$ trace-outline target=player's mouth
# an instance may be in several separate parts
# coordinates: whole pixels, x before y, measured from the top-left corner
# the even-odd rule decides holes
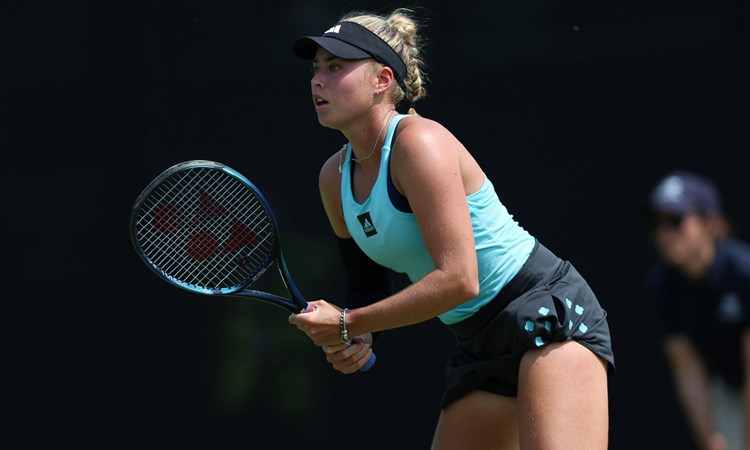
[[[314,104],[316,109],[318,109],[327,105],[328,101],[323,98],[319,96],[314,96],[313,99]]]

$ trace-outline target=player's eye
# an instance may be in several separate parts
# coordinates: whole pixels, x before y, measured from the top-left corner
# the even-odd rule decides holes
[[[342,69],[341,65],[339,64],[332,63],[322,68],[314,64],[311,68],[311,75],[314,75],[318,73],[322,70],[324,70],[328,72],[329,73],[333,73],[338,71]]]

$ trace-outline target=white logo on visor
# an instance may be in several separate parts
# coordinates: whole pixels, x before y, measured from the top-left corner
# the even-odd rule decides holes
[[[333,33],[339,33],[341,27],[340,23],[339,25],[336,25],[328,29],[324,34]]]

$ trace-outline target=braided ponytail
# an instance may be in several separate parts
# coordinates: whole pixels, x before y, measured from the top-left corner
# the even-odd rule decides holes
[[[400,8],[393,11],[387,16],[380,16],[372,14],[353,12],[346,15],[340,20],[354,22],[365,27],[389,44],[405,63],[407,69],[404,82],[405,91],[395,83],[392,92],[392,99],[395,105],[406,99],[409,104],[408,114],[413,115],[418,115],[413,106],[415,102],[425,97],[427,93],[425,86],[426,82],[426,76],[423,70],[424,62],[421,50],[423,46],[423,42],[419,35],[419,24],[413,16],[413,11],[405,8]]]

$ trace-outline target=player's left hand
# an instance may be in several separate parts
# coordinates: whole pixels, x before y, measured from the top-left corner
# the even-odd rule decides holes
[[[308,302],[314,306],[315,310],[311,312],[296,314],[291,314],[288,319],[290,323],[295,325],[309,337],[317,346],[343,344],[341,341],[341,331],[339,325],[339,321],[342,309],[323,300]]]

